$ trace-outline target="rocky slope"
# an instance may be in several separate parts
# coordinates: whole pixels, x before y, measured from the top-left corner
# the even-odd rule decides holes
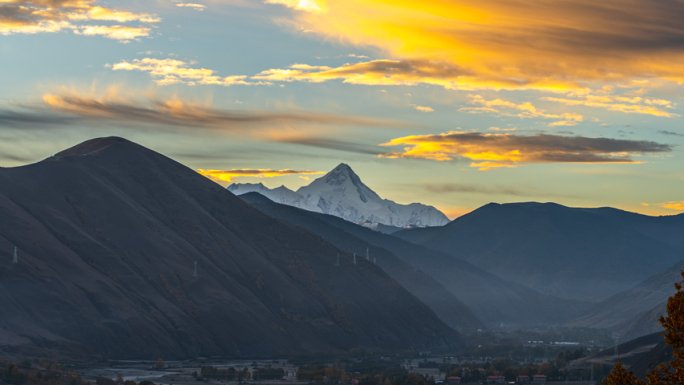
[[[461,338],[427,307],[371,262],[363,260],[353,266],[348,255],[309,231],[265,215],[211,181],[184,166],[150,150],[120,138],[104,138],[86,142],[36,164],[0,170],[0,248],[6,256],[0,264],[0,345],[17,350],[32,346],[116,358],[174,358],[223,355],[262,356],[285,352],[348,349],[360,346],[389,349],[457,349]],[[11,263],[11,252],[16,244],[19,249],[18,264]],[[334,266],[337,252],[345,257],[339,267]],[[196,260],[198,277],[192,276]]]

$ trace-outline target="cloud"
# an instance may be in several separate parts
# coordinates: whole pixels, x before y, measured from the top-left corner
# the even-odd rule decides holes
[[[27,128],[50,125],[63,125],[75,123],[77,120],[72,117],[60,115],[47,111],[35,112],[37,111],[24,111],[0,110],[0,127],[10,127]]]
[[[423,112],[434,112],[434,109],[428,106],[424,106],[412,105],[416,110]]]
[[[141,37],[149,36],[150,28],[144,27],[114,26],[98,26],[90,25],[88,26],[78,27],[78,29],[73,29],[75,34],[90,36],[100,35],[112,39],[120,40],[124,41],[137,40]]]
[[[680,1],[666,1],[634,0],[627,3],[617,0],[594,1],[590,0],[559,0],[552,3],[532,0],[471,0],[457,1],[427,0],[418,2],[405,0],[392,1],[370,0],[271,0],[267,3],[283,4],[294,10],[291,18],[278,20],[284,26],[352,46],[375,49],[400,62],[428,60],[456,68],[469,78],[453,83],[457,86],[557,89],[579,88],[593,82],[613,83],[654,78],[684,81],[684,18],[684,3]],[[371,69],[358,66],[357,80]],[[392,68],[383,68],[383,72],[397,80]]]
[[[562,120],[550,123],[549,126],[574,126],[583,121],[583,116],[576,113],[568,113],[556,114],[548,113],[543,109],[539,109],[529,102],[520,103],[520,104],[500,99],[488,100],[479,95],[469,95],[470,99],[469,104],[481,105],[483,107],[461,107],[459,111],[471,113],[492,113],[504,116],[509,116],[523,118],[535,118],[558,119]]]
[[[332,138],[301,135],[271,134],[269,136],[269,140],[281,143],[295,144],[312,147],[322,148],[326,149],[353,153],[360,154],[378,156],[383,153],[377,147],[359,143]]]
[[[86,22],[95,21],[108,21],[121,23],[138,22],[153,24],[162,20],[155,15],[143,13],[135,13],[96,5],[96,0],[1,0],[0,5],[0,35],[19,34],[53,33],[65,30],[72,30],[75,34],[92,36],[99,35],[124,42],[135,40],[145,36],[149,36],[151,28],[143,26],[134,27],[119,25],[95,25]]]
[[[684,201],[672,201],[668,202],[659,204],[661,206],[665,208],[680,211],[684,210]]]
[[[278,170],[270,169],[243,169],[221,170],[208,170],[198,169],[197,172],[215,181],[231,182],[232,178],[241,177],[253,177],[266,178],[289,175],[314,175],[323,174],[326,172],[320,171],[315,171],[305,170],[301,171],[289,169]]]
[[[674,136],[684,136],[684,134],[674,132],[670,131],[662,130],[657,131],[657,133],[665,135]]]
[[[424,186],[425,190],[431,193],[451,193],[455,192],[460,193],[475,193],[491,195],[503,195],[524,196],[525,194],[516,189],[511,188],[497,187],[493,188],[484,186],[453,183],[445,183],[443,184],[428,184]]]
[[[202,68],[191,68],[187,62],[174,59],[166,59],[145,58],[141,59],[136,59],[130,62],[124,61],[111,65],[112,70],[118,70],[131,71],[135,70],[149,73],[158,85],[166,85],[178,83],[183,83],[191,85],[202,84],[212,84],[225,86],[238,85],[258,85],[269,84],[264,82],[251,82],[246,80],[247,76],[235,76],[221,77],[217,76],[213,70]]]
[[[392,152],[379,155],[386,158],[416,158],[446,161],[459,157],[475,161],[470,166],[484,170],[500,167],[514,167],[530,163],[642,163],[632,160],[632,156],[648,153],[659,153],[672,151],[671,146],[649,141],[582,137],[578,136],[572,137],[544,134],[527,136],[510,134],[484,134],[476,132],[450,132],[445,134],[431,135],[417,135],[398,138],[382,144],[382,146],[405,146],[402,152]]]
[[[561,98],[553,97],[543,97],[542,100],[557,102],[575,106],[578,105],[600,108],[626,113],[647,114],[662,117],[679,117],[680,115],[675,113],[666,111],[662,107],[673,109],[675,104],[666,100],[643,98],[639,97],[629,98],[620,96],[606,95],[587,95],[582,98],[578,99]]]
[[[641,203],[642,206],[647,206],[654,205],[673,210],[682,211],[684,211],[684,201],[670,201],[668,202],[651,204],[644,202]]]
[[[45,128],[50,126],[83,123],[93,124],[104,122],[109,124],[165,127],[163,126],[225,130],[246,130],[254,128],[279,127],[292,124],[301,125],[327,125],[372,127],[399,126],[401,122],[386,120],[301,111],[284,113],[269,111],[238,111],[213,108],[207,105],[185,101],[175,97],[164,99],[134,96],[137,92],[131,90],[128,94],[115,87],[111,87],[97,96],[91,93],[75,91],[64,88],[55,92],[43,94],[43,105],[24,105],[20,108],[10,109],[0,109],[0,125],[12,127],[35,128]]]
[[[426,84],[442,86],[448,89],[459,89],[472,90],[484,88],[503,89],[536,88],[542,88],[542,84],[533,85],[517,79],[508,79],[497,76],[476,76],[473,72],[454,64],[426,59],[392,60],[383,59],[351,64],[345,64],[339,67],[313,66],[302,64],[296,64],[284,69],[271,69],[262,71],[252,78],[271,82],[279,81],[286,82],[301,81],[317,83],[333,80],[341,80],[345,83],[365,85],[411,85]],[[546,83],[549,88],[568,87],[565,81],[556,84]]]
[[[294,8],[311,12],[317,12],[322,10],[317,5],[315,0],[266,0],[265,2],[268,4],[281,4],[291,8]]]
[[[206,7],[205,5],[193,3],[176,3],[176,6],[179,7],[183,7],[190,8],[194,9],[198,11],[203,11]]]

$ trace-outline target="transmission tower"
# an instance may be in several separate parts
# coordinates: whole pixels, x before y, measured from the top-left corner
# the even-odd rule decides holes
[[[370,261],[369,254],[369,250],[367,247],[366,254],[366,260],[369,261]]]
[[[340,256],[338,252],[337,254],[337,258],[335,266],[338,267],[340,266]]]
[[[16,246],[15,246],[13,255],[13,259],[12,263],[17,264],[18,262],[18,256],[17,252],[18,250]]]
[[[377,264],[377,260],[375,256],[373,259],[373,262],[376,266]]]
[[[356,255],[357,254],[353,253],[353,264],[356,265]]]
[[[192,276],[195,277],[199,276],[198,275],[197,270],[197,261],[194,261],[194,271]]]
[[[619,334],[615,333],[617,334],[613,334],[613,338],[615,341],[614,355],[614,359],[618,359],[619,357],[618,348]]]

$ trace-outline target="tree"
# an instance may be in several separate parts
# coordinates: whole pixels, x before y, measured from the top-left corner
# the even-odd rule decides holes
[[[155,363],[155,369],[160,369],[164,367],[165,366],[164,362],[162,358],[158,358],[156,362]]]
[[[659,321],[665,330],[664,335],[666,343],[673,348],[674,359],[668,365],[662,364],[647,376],[648,385],[672,385],[684,383],[684,271],[681,273],[683,281],[675,283],[676,292],[668,298],[667,307],[667,317],[660,316]],[[645,382],[636,378],[632,372],[627,372],[620,361],[613,369],[604,382],[607,385],[645,385]]]
[[[603,382],[610,385],[645,385],[645,382],[636,378],[636,377],[632,372],[628,372],[623,366],[620,360],[615,366],[611,372]]]

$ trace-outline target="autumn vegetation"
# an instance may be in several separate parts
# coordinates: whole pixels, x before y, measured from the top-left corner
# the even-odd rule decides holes
[[[659,367],[648,375],[645,381],[637,378],[632,372],[628,372],[620,361],[604,381],[605,385],[674,385],[684,383],[684,281],[675,283],[676,292],[668,299],[666,316],[661,316],[659,320],[665,331],[664,333],[665,341],[673,350],[673,360],[666,364],[660,364]],[[684,272],[681,272],[682,277],[684,280]]]

